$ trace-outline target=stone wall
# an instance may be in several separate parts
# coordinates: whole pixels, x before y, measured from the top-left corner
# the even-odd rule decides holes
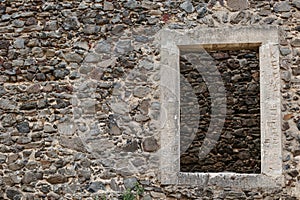
[[[215,62],[217,68],[221,75],[226,91],[227,106],[225,123],[217,145],[213,149],[205,158],[199,159],[198,154],[209,127],[211,118],[211,98],[207,87],[200,73],[190,64],[182,58],[180,69],[181,74],[189,83],[193,87],[194,93],[198,99],[200,114],[199,118],[195,115],[195,119],[199,124],[198,130],[195,134],[195,138],[186,151],[181,156],[181,171],[186,172],[227,172],[250,173],[260,173],[261,158],[260,121],[259,66],[258,50],[243,50],[239,51],[208,51],[208,53]],[[190,112],[183,109],[189,109],[190,101],[186,98],[192,95],[187,92],[185,87],[180,87],[180,93],[181,99],[180,103],[181,113],[181,122],[180,126],[181,130],[181,134],[189,134],[191,130]]]
[[[0,5],[0,122],[0,199],[102,199],[118,199],[137,184],[145,188],[141,199],[299,199],[300,141],[299,131],[300,129],[299,104],[300,46],[299,34],[300,0],[283,1],[223,0],[176,1],[120,0],[51,1],[31,0],[26,1],[10,0],[1,0]],[[281,57],[280,62],[282,85],[282,110],[283,166],[284,184],[279,188],[258,188],[252,191],[240,188],[226,188],[214,185],[205,187],[170,185],[162,185],[160,181],[159,159],[160,141],[160,110],[160,69],[158,64],[160,60],[159,31],[166,28],[174,30],[182,29],[249,26],[279,25],[281,40],[279,46]]]

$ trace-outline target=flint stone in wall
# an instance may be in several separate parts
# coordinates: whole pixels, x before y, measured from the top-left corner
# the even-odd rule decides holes
[[[11,200],[21,200],[22,196],[22,193],[18,190],[14,188],[9,188],[6,190],[6,194],[7,198],[9,198]]]
[[[66,61],[71,62],[73,62],[80,63],[83,59],[79,54],[75,53],[67,53],[65,56]]]
[[[84,49],[84,50],[88,50],[89,49],[89,45],[88,42],[84,41],[80,41],[74,44],[76,45],[73,45],[77,48]]]
[[[56,132],[56,129],[50,124],[45,124],[44,128],[44,132],[47,133],[52,133]]]
[[[300,66],[296,66],[298,67],[293,67],[292,70],[293,75],[296,76],[300,75]]]
[[[100,190],[105,190],[105,187],[103,183],[98,181],[96,182],[92,182],[89,186],[87,190],[90,192],[94,193],[99,191]]]
[[[42,9],[45,11],[54,10],[56,7],[54,4],[49,2],[50,3],[46,2],[42,5]]]
[[[27,88],[26,92],[30,94],[32,93],[36,93],[35,94],[40,92],[41,88],[40,84],[35,84]]]
[[[122,33],[123,29],[124,31],[125,26],[123,25],[115,25],[113,29],[112,30],[112,34],[116,35]]]
[[[84,33],[89,35],[94,34],[98,32],[99,32],[100,28],[99,26],[91,25],[90,24],[85,26],[84,25],[83,31]]]
[[[100,81],[102,77],[103,73],[103,69],[101,68],[96,68],[94,69],[89,73],[90,77],[91,78],[95,80],[96,80]]]
[[[2,99],[1,98],[0,105],[0,109],[5,110],[13,110],[17,108],[17,106],[16,102],[12,100]]]
[[[113,3],[109,2],[110,1],[105,1],[104,3],[103,10],[105,11],[109,11],[114,10],[114,6]]]
[[[119,41],[116,45],[115,52],[117,54],[124,54],[129,52],[133,50],[133,48],[131,44],[131,40],[123,40]]]
[[[25,165],[24,161],[20,160],[15,161],[17,162],[11,163],[9,164],[8,167],[10,170],[15,171],[22,169]]]
[[[119,127],[114,123],[110,123],[110,134],[113,135],[121,135],[122,132],[121,131]]]
[[[291,45],[294,47],[300,47],[300,39],[298,38],[296,39],[295,39],[291,41]]]
[[[104,40],[100,41],[97,45],[96,44],[95,51],[100,54],[103,53],[110,53],[111,51],[112,46],[108,41]]]
[[[10,114],[12,113],[5,115],[3,119],[2,120],[2,126],[7,127],[11,126],[16,123],[16,115],[14,114]]]
[[[7,21],[10,20],[11,16],[9,14],[5,14],[1,16],[1,20],[3,21]]]
[[[127,1],[124,5],[124,7],[131,9],[133,9],[137,8],[138,4],[139,3],[135,0],[127,0]]]
[[[74,17],[70,17],[65,19],[63,24],[62,27],[66,30],[77,30],[80,26],[80,24],[77,18],[78,17],[72,16]]]
[[[25,47],[24,42],[26,41],[22,38],[17,38],[14,43],[14,47],[20,49],[26,48]]]
[[[37,181],[37,178],[35,173],[28,171],[30,172],[26,172],[23,177],[22,179],[22,183],[27,184],[31,183],[32,182]]]
[[[60,136],[59,141],[60,145],[66,148],[75,150],[81,152],[87,152],[87,151],[84,144],[83,143],[79,137],[74,137]]]
[[[142,142],[143,149],[144,151],[149,152],[153,152],[157,150],[158,150],[159,146],[155,138],[152,137],[144,139],[143,144]]]
[[[111,106],[110,106],[114,113],[120,114],[122,115],[129,112],[129,105],[125,102],[119,102],[115,103],[112,103]]]
[[[227,6],[233,11],[239,11],[247,9],[249,7],[249,3],[248,0],[227,0]]]
[[[291,10],[291,6],[290,6],[288,1],[282,1],[284,2],[279,2],[275,4],[273,9],[274,9],[275,12],[289,12]]]
[[[66,76],[70,73],[68,69],[57,69],[55,70],[54,70],[53,74],[56,79],[64,79],[65,77]]]
[[[139,146],[137,141],[132,141],[134,142],[131,142],[127,144],[123,147],[123,150],[127,152],[133,152],[137,150],[138,150]]]
[[[9,45],[10,47],[10,42],[7,40],[0,40],[0,49],[8,49]]]
[[[132,178],[128,178],[124,179],[124,185],[126,189],[131,189],[135,187],[138,182],[136,178],[134,177],[130,177]]]
[[[230,21],[232,24],[237,24],[241,22],[246,16],[246,13],[243,11],[242,11],[238,13],[234,15],[233,15]]]
[[[294,0],[292,3],[293,5],[299,9],[300,9],[300,0]]]
[[[7,156],[3,154],[0,154],[0,163],[2,163],[6,162],[6,160]]]
[[[69,136],[73,135],[76,131],[76,125],[73,123],[60,123],[62,124],[58,124],[58,133],[62,135]]]
[[[291,73],[288,71],[284,71],[283,73],[282,71],[281,77],[284,81],[289,82],[291,79]]]
[[[35,17],[31,17],[29,18],[25,21],[25,25],[28,26],[37,25],[38,22],[36,18]]]
[[[140,87],[136,87],[134,90],[133,95],[136,97],[142,98],[147,96],[150,92],[150,88],[149,88],[145,86],[138,86]]]
[[[84,61],[88,63],[96,63],[101,61],[101,58],[99,54],[93,53],[89,53],[86,57]]]
[[[180,5],[180,8],[184,10],[185,12],[190,13],[194,12],[195,10],[194,6],[193,5],[190,0],[186,0],[185,2]]]
[[[17,130],[21,133],[29,133],[30,132],[29,123],[27,122],[22,122],[18,124],[17,125]]]
[[[54,174],[56,175],[52,175],[46,179],[49,183],[54,184],[59,184],[68,182],[68,178],[60,174]]]
[[[38,108],[37,107],[37,103],[35,102],[27,102],[23,103],[20,107],[20,110],[30,110]]]
[[[57,28],[57,21],[48,21],[50,22],[46,22],[44,29],[46,31],[53,31],[57,30],[58,26]]]
[[[21,20],[17,19],[12,22],[12,26],[17,27],[15,28],[20,28],[24,26],[25,22]]]

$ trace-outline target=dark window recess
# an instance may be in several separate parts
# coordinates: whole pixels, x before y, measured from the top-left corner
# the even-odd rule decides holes
[[[181,80],[183,76],[192,87],[198,102],[200,114],[200,119],[195,118],[200,125],[196,128],[194,140],[189,145],[186,151],[181,153],[180,162],[180,172],[224,172],[247,173],[261,173],[260,118],[260,100],[259,67],[259,61],[258,50],[241,50],[235,51],[227,50],[209,51],[208,53],[215,60],[226,89],[227,107],[226,119],[219,139],[216,146],[212,150],[204,159],[199,160],[198,156],[199,150],[206,136],[211,117],[211,101],[207,86],[200,74],[189,62],[180,56],[180,66]],[[180,119],[181,139],[187,134],[192,131],[193,127],[190,127],[191,122],[186,115],[192,115],[187,112],[183,112],[188,103],[186,96],[192,96],[186,90],[186,86],[180,86],[180,98],[181,102],[180,107],[181,112]],[[181,149],[184,144],[181,141]]]

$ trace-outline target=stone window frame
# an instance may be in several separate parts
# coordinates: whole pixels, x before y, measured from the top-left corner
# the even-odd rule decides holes
[[[278,46],[279,40],[278,27],[274,26],[253,26],[249,27],[205,28],[196,28],[192,30],[175,30],[165,29],[160,32],[161,58],[160,64],[161,92],[161,130],[160,179],[162,184],[191,185],[204,186],[215,185],[224,187],[255,188],[270,188],[279,187],[283,184],[282,165],[282,145],[281,122],[281,105],[280,82],[279,51]],[[180,172],[180,104],[179,100],[180,88],[180,61],[179,63],[180,49],[185,51],[192,50],[194,51],[200,48],[212,50],[228,50],[254,48],[252,47],[259,47],[260,81],[261,145],[261,174],[225,173],[194,173]]]

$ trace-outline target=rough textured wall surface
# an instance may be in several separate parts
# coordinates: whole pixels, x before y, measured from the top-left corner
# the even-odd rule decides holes
[[[116,199],[126,194],[126,190],[134,188],[137,182],[144,188],[143,199],[299,199],[300,144],[299,88],[300,62],[300,32],[300,0],[285,1],[223,0],[174,1],[122,0],[49,1],[31,0],[26,1],[2,0],[0,4],[0,114],[0,199],[102,199]],[[284,184],[282,188],[247,190],[214,186],[203,188],[193,186],[161,185],[159,179],[159,135],[159,111],[160,107],[159,90],[159,69],[155,63],[160,61],[159,45],[154,42],[156,35],[162,28],[179,29],[191,29],[197,27],[233,27],[246,25],[276,25],[280,27],[281,40],[279,46],[281,56],[282,100],[282,123]]]
[[[260,113],[259,66],[258,50],[240,50],[238,51],[208,51],[208,53],[216,63],[217,68],[221,74],[222,80],[226,89],[227,108],[225,121],[219,141],[215,148],[204,158],[200,160],[198,156],[199,151],[207,132],[211,118],[211,104],[209,91],[200,73],[189,63],[185,60],[181,58],[180,72],[194,89],[193,93],[197,96],[201,118],[195,117],[199,124],[199,128],[193,141],[185,152],[181,154],[180,167],[182,172],[227,172],[250,173],[260,173],[261,158],[260,121]],[[191,96],[185,87],[180,87],[180,91],[181,101],[180,100],[181,115],[180,134],[184,135],[189,133],[191,128],[190,111],[183,111],[183,109],[189,109],[188,105],[192,102],[186,97]],[[189,115],[185,117],[184,113]]]

